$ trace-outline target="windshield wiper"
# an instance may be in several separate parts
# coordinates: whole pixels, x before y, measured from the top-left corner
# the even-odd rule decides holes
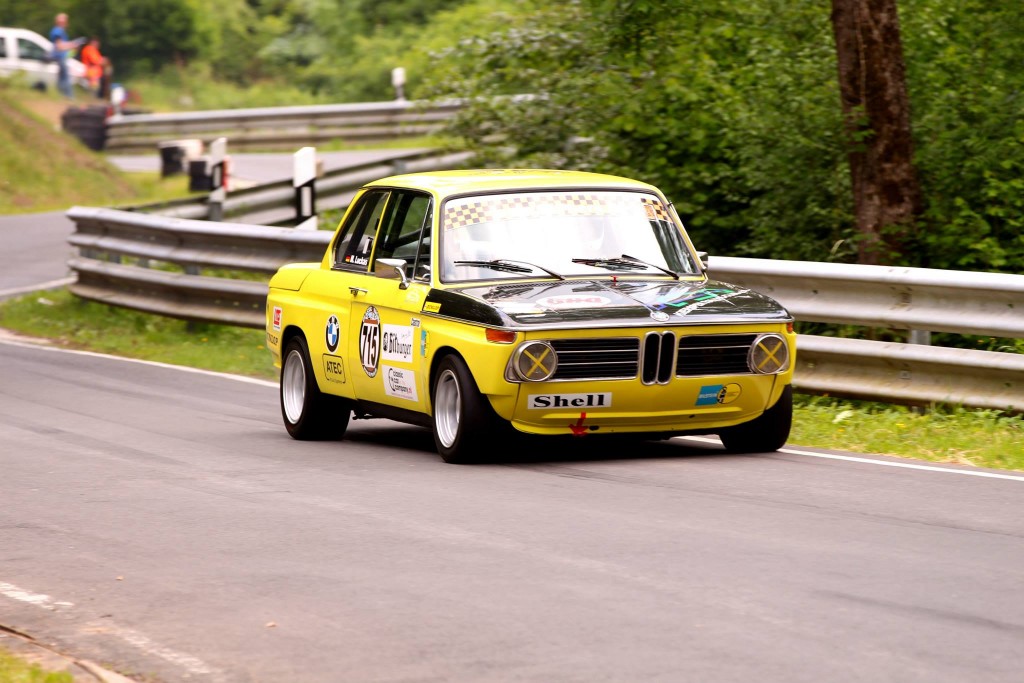
[[[610,270],[617,271],[624,271],[635,270],[637,266],[642,266],[646,268],[653,268],[671,276],[676,280],[680,279],[679,274],[671,270],[642,260],[623,253],[620,257],[598,258],[576,258],[572,259],[572,263],[580,263],[586,265],[600,267]]]
[[[528,262],[508,259],[495,259],[490,261],[478,260],[457,260],[452,263],[455,265],[465,265],[470,266],[485,267],[500,271],[516,273],[529,273],[535,270],[540,270],[557,279],[564,280],[564,276],[545,267]]]

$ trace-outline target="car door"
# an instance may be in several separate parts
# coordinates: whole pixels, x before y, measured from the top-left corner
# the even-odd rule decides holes
[[[301,315],[301,326],[306,336],[311,362],[321,390],[334,395],[355,398],[356,392],[352,379],[360,368],[358,348],[349,337],[354,296],[363,286],[363,281],[368,272],[373,240],[389,195],[387,190],[369,190],[357,196],[335,236],[323,267],[311,273],[302,284],[303,308]],[[285,310],[281,312],[286,319],[290,312]]]
[[[353,347],[353,385],[358,398],[391,407],[419,412],[427,412],[429,385],[425,360],[426,340],[420,312],[429,289],[429,249],[434,203],[429,195],[421,192],[397,189],[390,191],[377,234],[372,243],[350,241],[350,251],[343,258],[368,262],[369,272],[353,277],[349,340]],[[384,262],[394,259],[404,262],[397,268]]]

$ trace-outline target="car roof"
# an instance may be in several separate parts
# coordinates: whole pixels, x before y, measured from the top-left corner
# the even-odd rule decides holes
[[[530,169],[472,169],[415,173],[392,176],[368,183],[367,187],[386,186],[430,191],[441,197],[459,194],[515,190],[560,189],[576,189],[580,188],[651,191],[657,193],[657,189],[647,183],[616,176],[577,171]]]

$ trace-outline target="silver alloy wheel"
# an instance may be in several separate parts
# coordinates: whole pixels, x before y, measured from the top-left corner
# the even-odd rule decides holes
[[[438,379],[435,393],[434,420],[438,437],[444,447],[449,448],[453,445],[458,435],[461,412],[461,393],[457,376],[451,369],[445,369]]]
[[[281,397],[285,414],[290,424],[297,424],[302,416],[306,387],[306,381],[305,364],[301,351],[297,349],[292,349],[285,358],[281,381]]]

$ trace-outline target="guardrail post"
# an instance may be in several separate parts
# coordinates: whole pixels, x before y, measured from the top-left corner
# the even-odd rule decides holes
[[[926,345],[930,345],[931,341],[931,331],[911,329],[909,332],[909,336],[908,343]]]
[[[215,140],[210,146],[211,182],[211,191],[208,202],[208,217],[209,221],[221,222],[223,218],[223,207],[226,196],[225,181],[225,161],[227,140],[223,136]]]
[[[318,226],[318,220],[316,210],[316,191],[315,184],[317,171],[316,148],[307,146],[300,149],[293,155],[293,185],[295,192],[296,229],[303,230],[316,230]]]

